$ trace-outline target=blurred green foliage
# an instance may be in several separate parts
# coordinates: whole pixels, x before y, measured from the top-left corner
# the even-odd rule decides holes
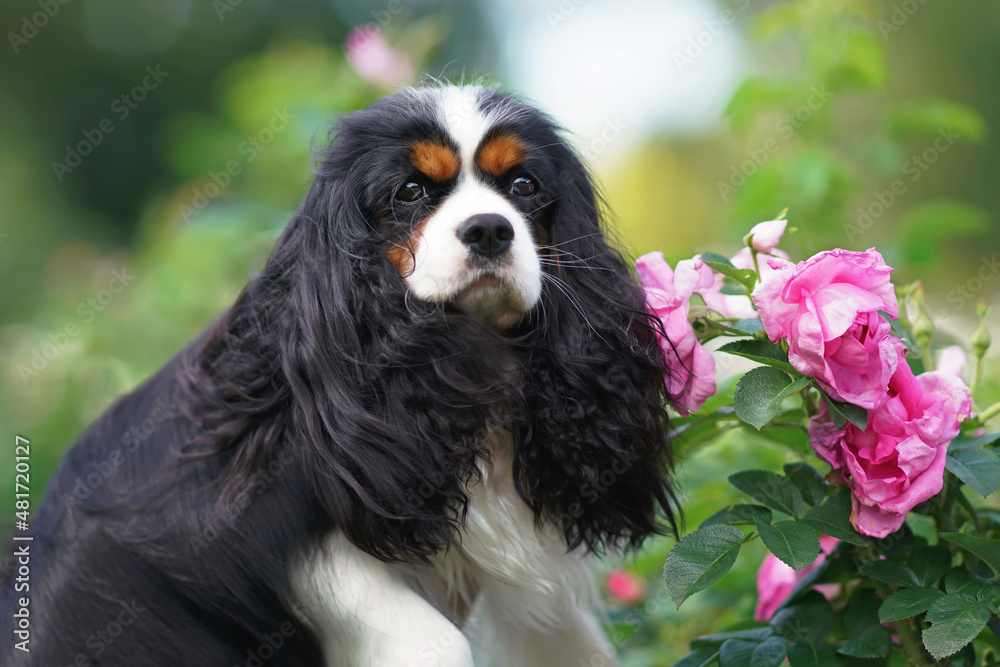
[[[387,91],[363,82],[346,63],[341,45],[349,26],[379,18],[386,5],[300,0],[283,4],[248,0],[220,17],[210,3],[179,2],[177,10],[107,0],[66,5],[39,36],[0,60],[0,99],[0,277],[10,288],[0,291],[0,348],[5,359],[0,387],[0,432],[31,438],[33,503],[72,439],[116,398],[154,371],[225,309],[260,264],[310,182],[310,148],[325,143],[325,132],[335,114],[362,107]],[[989,168],[998,144],[987,119],[1000,116],[1000,88],[978,85],[995,76],[1000,13],[995,5],[926,3],[903,30],[883,35],[893,4],[863,0],[798,0],[767,3],[742,15],[752,73],[735,91],[727,109],[727,126],[709,135],[651,137],[605,177],[605,190],[630,253],[662,249],[672,261],[701,251],[735,251],[742,231],[787,207],[798,232],[782,243],[796,259],[830,247],[878,247],[898,270],[898,284],[923,275],[942,313],[940,328],[961,333],[975,297],[996,291],[983,283],[956,307],[949,290],[968,284],[981,254],[997,248],[1000,201]],[[753,543],[722,582],[676,611],[662,587],[660,570],[673,540],[661,539],[628,564],[650,582],[648,600],[611,611],[622,661],[628,667],[672,664],[695,637],[750,617],[755,599],[753,550],[766,551]],[[391,41],[435,73],[488,73],[498,62],[478,3],[440,2],[409,4],[385,26]],[[681,440],[679,474],[688,526],[696,526],[739,494],[724,481],[731,472],[751,467],[774,469],[803,457],[802,447],[788,447],[767,436],[736,428],[709,450],[688,451]],[[60,183],[50,168],[82,134],[110,115],[117,129]],[[136,86],[145,67],[160,64],[169,75],[126,120],[111,113],[112,100]],[[913,182],[905,164],[928,149],[947,125],[961,137]],[[23,2],[0,5],[0,25],[17,27],[36,5]],[[901,178],[906,190],[865,228],[862,217]],[[995,365],[985,381],[986,391],[998,396]],[[12,507],[13,489],[3,483],[0,506]],[[114,272],[131,277],[119,292],[112,292]],[[959,54],[985,69],[960,69]],[[9,480],[10,458],[0,459],[0,475]],[[185,11],[188,29],[176,27]]]

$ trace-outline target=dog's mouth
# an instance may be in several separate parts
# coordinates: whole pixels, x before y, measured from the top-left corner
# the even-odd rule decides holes
[[[492,272],[473,277],[469,283],[459,291],[453,301],[458,306],[490,326],[499,329],[506,329],[520,322],[535,303],[538,297],[532,298],[514,278]]]
[[[503,289],[504,283],[500,277],[490,274],[476,279],[467,287],[462,291],[465,293],[470,293],[477,290],[488,289]]]

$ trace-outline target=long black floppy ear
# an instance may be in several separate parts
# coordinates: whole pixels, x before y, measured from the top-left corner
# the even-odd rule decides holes
[[[521,430],[515,473],[522,494],[535,510],[560,525],[571,548],[581,544],[598,551],[606,546],[637,546],[647,535],[665,530],[658,511],[662,509],[674,530],[673,496],[668,479],[671,462],[667,438],[666,391],[663,379],[665,362],[656,337],[657,322],[647,313],[642,292],[620,254],[607,244],[599,221],[598,200],[585,168],[568,146],[554,146],[561,169],[558,197],[550,220],[551,254],[545,264],[544,307],[539,309],[540,322],[525,349],[526,404],[530,420]]]
[[[515,395],[490,349],[500,341],[481,324],[460,313],[407,298],[399,275],[379,247],[373,224],[364,213],[365,188],[351,174],[379,172],[365,163],[370,147],[348,127],[330,149],[308,195],[277,244],[261,275],[251,282],[205,346],[187,386],[198,395],[194,414],[206,432],[191,448],[221,455],[228,493],[242,493],[263,464],[289,449],[301,464],[309,488],[294,491],[310,493],[315,507],[362,549],[382,559],[420,559],[453,542],[467,503],[464,482],[478,474],[476,458],[485,455],[485,432],[500,403]]]

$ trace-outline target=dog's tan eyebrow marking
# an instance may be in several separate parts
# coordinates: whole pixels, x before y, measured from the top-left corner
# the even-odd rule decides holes
[[[509,134],[502,134],[489,139],[478,149],[476,156],[476,162],[480,169],[493,175],[500,176],[516,165],[522,162],[524,158],[525,148],[519,139]]]
[[[452,179],[458,174],[460,165],[459,157],[451,147],[438,142],[423,140],[412,144],[411,162],[414,167],[427,176],[436,181],[444,181]]]

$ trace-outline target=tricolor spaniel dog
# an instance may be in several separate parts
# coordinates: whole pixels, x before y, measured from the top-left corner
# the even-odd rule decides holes
[[[35,666],[326,667],[575,667],[616,663],[595,614],[594,555],[635,546],[674,524],[661,333],[628,266],[602,233],[598,200],[585,168],[548,117],[507,93],[474,85],[408,89],[341,118],[304,201],[281,236],[263,269],[219,320],[146,383],[114,404],[68,451],[32,524],[30,591],[8,576],[2,600],[2,664]],[[14,648],[21,597],[30,597],[30,653]]]

